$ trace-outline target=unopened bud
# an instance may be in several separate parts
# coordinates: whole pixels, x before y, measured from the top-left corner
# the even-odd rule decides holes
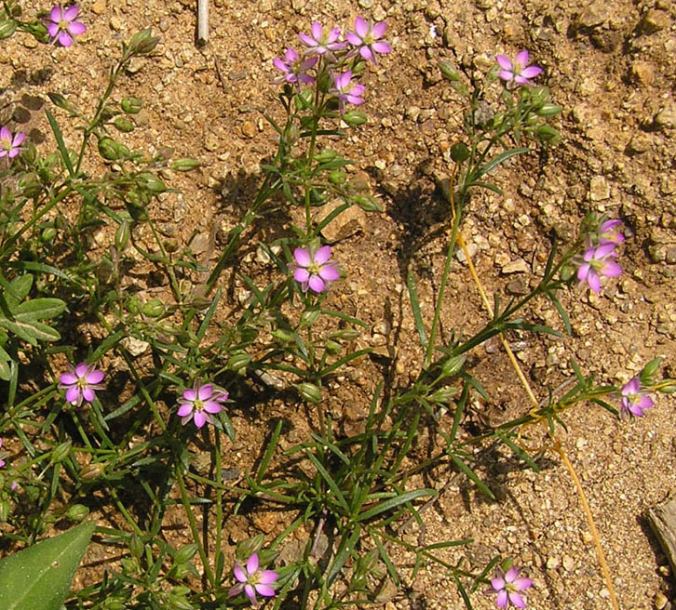
[[[198,160],[187,158],[175,160],[170,166],[172,170],[178,171],[185,172],[193,170],[201,166]]]
[[[123,111],[128,114],[135,114],[139,113],[143,106],[143,102],[141,99],[134,97],[128,97],[123,99],[120,103],[120,105]]]
[[[462,368],[464,364],[467,356],[463,354],[458,356],[453,357],[444,362],[442,366],[442,372],[445,376],[449,377],[454,375],[458,373]]]
[[[322,397],[321,394],[321,389],[317,385],[307,382],[298,384],[295,386],[302,398],[307,401],[315,404],[320,402]]]
[[[75,522],[79,522],[86,518],[90,512],[88,507],[81,504],[75,504],[69,508],[65,515],[68,520]]]

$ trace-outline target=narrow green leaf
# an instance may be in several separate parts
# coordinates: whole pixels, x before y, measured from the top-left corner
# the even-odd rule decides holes
[[[74,573],[88,545],[95,528],[95,523],[84,523],[64,533],[38,543],[12,556],[0,560],[0,607],[4,610],[60,610],[68,594]]]
[[[492,499],[495,500],[494,494],[472,469],[463,461],[455,455],[451,454],[450,456],[456,467],[472,481],[483,494]]]
[[[306,454],[315,467],[317,471],[327,484],[333,495],[340,506],[340,507],[344,509],[346,515],[350,514],[350,508],[343,494],[335,480],[334,480],[326,469],[312,453],[306,451]]]
[[[73,177],[75,173],[74,168],[71,161],[69,152],[65,144],[62,132],[53,114],[48,110],[45,111],[51,128],[55,136],[60,155],[71,177]]]
[[[525,147],[518,148],[507,150],[499,154],[494,157],[484,165],[478,168],[474,174],[472,182],[474,182],[479,178],[488,173],[502,163],[503,163],[512,157],[529,152],[529,149]]]
[[[404,504],[412,501],[418,498],[428,496],[434,496],[436,491],[428,488],[424,488],[407,492],[388,499],[365,511],[359,514],[357,518],[358,521],[365,521],[383,513],[390,511]]]
[[[427,337],[425,329],[418,296],[414,277],[412,271],[409,270],[407,277],[407,286],[411,303],[416,329],[418,333],[422,347],[426,349],[427,343]]]
[[[17,320],[27,322],[44,319],[48,319],[53,318],[61,314],[65,309],[66,305],[64,301],[56,298],[39,298],[27,301],[12,309],[12,313]]]

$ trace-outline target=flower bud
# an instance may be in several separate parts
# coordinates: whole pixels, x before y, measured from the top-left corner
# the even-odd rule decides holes
[[[467,160],[470,156],[470,150],[464,142],[458,142],[453,145],[450,150],[451,159],[457,163],[461,163]]]
[[[546,103],[540,107],[536,112],[538,116],[545,117],[549,117],[559,115],[562,111],[562,107],[558,105],[551,103]]]
[[[120,252],[124,250],[128,243],[130,238],[131,233],[130,224],[127,220],[123,220],[116,231],[114,241],[116,249]]]
[[[141,558],[143,555],[145,547],[143,540],[136,534],[132,534],[129,540],[128,546],[132,555],[137,558]]]
[[[147,28],[133,35],[127,44],[126,53],[127,57],[133,54],[148,54],[152,52],[158,44],[160,39],[152,36],[152,32],[150,28]]]
[[[52,102],[58,107],[68,112],[72,115],[77,115],[78,111],[76,107],[67,100],[63,95],[58,93],[50,92],[48,96]]]
[[[193,170],[201,166],[198,160],[187,158],[183,158],[175,161],[170,165],[171,169],[176,171],[185,172]]]
[[[51,243],[56,236],[57,232],[55,227],[47,227],[42,230],[40,237],[40,240],[44,243]]]
[[[301,316],[301,326],[305,327],[312,326],[316,322],[319,317],[321,312],[317,309],[310,309],[303,312]]]
[[[560,139],[559,131],[548,125],[540,125],[536,130],[536,136],[543,142],[553,144],[557,143]]]
[[[128,97],[121,100],[120,105],[123,111],[127,114],[135,114],[139,113],[143,106],[143,102],[141,99],[134,97]]]
[[[428,398],[429,401],[434,403],[441,404],[448,403],[450,399],[454,398],[457,393],[456,388],[444,387],[436,391],[431,395]]]
[[[11,19],[8,19],[0,21],[0,40],[5,39],[11,37],[15,33],[17,26],[17,22]]]
[[[343,114],[341,118],[347,124],[351,127],[356,127],[364,124],[368,122],[367,114],[357,110],[353,110]]]
[[[333,340],[327,340],[325,345],[326,349],[329,353],[334,354],[334,355],[340,352],[342,348],[341,344]]]
[[[198,550],[197,544],[189,544],[182,547],[176,552],[174,559],[176,564],[183,564],[188,562],[194,557]]]
[[[449,377],[457,374],[462,368],[464,364],[467,356],[463,354],[461,355],[450,358],[442,364],[442,372],[444,376]]]
[[[640,374],[641,385],[652,385],[654,380],[653,379],[654,375],[659,369],[662,363],[663,358],[657,357],[647,363],[643,368]]]
[[[295,333],[282,329],[276,329],[271,333],[273,337],[283,342],[293,342],[295,338]]]
[[[142,309],[143,314],[150,317],[157,318],[164,314],[165,311],[165,307],[163,303],[160,299],[152,299],[147,302],[143,304]]]
[[[72,446],[72,442],[70,440],[62,443],[52,450],[51,458],[51,462],[54,464],[59,463],[65,460],[68,456],[71,450]]]
[[[228,360],[227,364],[227,368],[234,371],[240,371],[244,369],[249,365],[251,361],[251,357],[247,353],[242,351],[232,354]]]
[[[444,61],[440,61],[439,66],[440,70],[444,78],[451,82],[456,82],[460,80],[460,76],[458,72],[454,68],[450,62]]]
[[[352,197],[352,201],[361,207],[364,211],[369,212],[382,211],[382,208],[379,203],[374,197],[366,195],[357,195]]]
[[[98,149],[101,156],[106,160],[115,161],[130,156],[130,150],[125,146],[108,137],[102,137],[98,143]]]
[[[106,467],[104,463],[97,462],[99,463],[91,463],[84,466],[80,471],[80,479],[87,481],[92,481],[98,479],[104,472]]]
[[[71,506],[65,514],[65,517],[69,520],[75,522],[79,522],[86,518],[90,512],[88,507],[81,504],[76,504]]]
[[[127,133],[131,132],[135,129],[135,125],[131,120],[126,117],[122,116],[117,116],[113,122],[114,127],[120,132]]]
[[[155,194],[166,192],[167,188],[163,181],[159,179],[156,175],[150,172],[141,172],[136,177],[136,182],[140,188]]]
[[[31,173],[24,176],[20,179],[19,184],[21,190],[25,196],[30,198],[38,196],[42,190],[42,184],[40,181],[39,176],[35,173]]]
[[[320,402],[322,397],[321,394],[321,389],[316,385],[308,382],[304,382],[296,385],[295,386],[302,398],[307,401],[315,404]]]

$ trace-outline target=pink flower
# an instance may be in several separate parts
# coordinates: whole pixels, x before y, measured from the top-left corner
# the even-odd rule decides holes
[[[526,590],[532,586],[532,580],[519,576],[519,569],[512,567],[506,572],[498,571],[495,577],[491,579],[491,588],[488,592],[497,592],[496,604],[499,609],[508,608],[511,602],[516,608],[522,609],[526,607],[526,600],[522,592]]]
[[[6,464],[5,460],[1,458],[0,459],[0,468],[3,468]],[[0,438],[0,448],[2,447],[3,443],[3,439]]]
[[[387,22],[379,22],[372,24],[363,17],[359,16],[355,20],[355,32],[348,32],[345,36],[348,42],[358,50],[362,58],[369,62],[376,63],[376,54],[387,54],[391,52],[392,48],[390,44],[382,39],[387,29]]]
[[[641,384],[638,377],[634,377],[621,388],[621,412],[627,415],[631,415],[635,417],[640,417],[644,415],[646,411],[654,406],[654,402],[650,396],[644,393],[641,389]]]
[[[231,588],[229,592],[229,596],[237,596],[243,591],[254,607],[257,605],[256,593],[264,597],[273,597],[275,594],[275,590],[272,585],[276,583],[278,575],[275,571],[269,570],[259,570],[259,558],[257,553],[253,553],[248,559],[244,567],[236,563],[233,569],[233,572],[238,584]]]
[[[540,75],[543,71],[541,67],[534,65],[529,65],[529,52],[526,50],[522,50],[517,53],[514,63],[507,55],[500,54],[496,56],[497,63],[501,69],[498,74],[501,79],[509,83],[515,82],[518,85],[526,85],[531,84],[531,79],[535,78]]]
[[[303,291],[310,290],[318,294],[324,292],[332,281],[339,279],[340,274],[336,265],[330,261],[332,249],[329,245],[318,248],[315,252],[311,249],[301,248],[294,249],[294,258],[297,264],[294,273],[294,279],[301,284]]]
[[[614,260],[617,256],[615,249],[615,244],[611,242],[605,242],[596,246],[588,248],[583,255],[583,262],[578,269],[577,274],[578,280],[582,283],[587,283],[593,292],[598,294],[601,289],[601,276],[610,277],[617,277],[621,275],[622,269],[618,263]]]
[[[622,221],[618,219],[611,219],[603,221],[599,227],[598,234],[600,244],[607,243],[618,245],[624,242],[625,238],[622,232],[624,226]]]
[[[336,27],[330,30],[325,33],[323,25],[318,22],[311,23],[311,36],[301,32],[299,38],[303,44],[307,47],[306,54],[311,55],[322,55],[343,49],[346,45],[345,41],[340,41],[340,29]]]
[[[196,427],[200,429],[208,422],[213,424],[213,415],[222,411],[223,407],[222,403],[228,398],[228,392],[220,390],[215,390],[213,384],[207,384],[203,385],[197,385],[191,389],[187,389],[183,392],[182,397],[179,401],[179,407],[177,413],[182,419],[182,424],[185,425],[192,419]]]
[[[352,81],[352,72],[348,70],[342,73],[334,75],[334,82],[335,92],[337,92],[340,106],[342,111],[345,104],[359,105],[363,104],[364,100],[363,96],[366,88],[363,84],[356,83]]]
[[[85,25],[81,22],[76,20],[80,10],[78,4],[73,4],[65,8],[55,4],[46,20],[46,26],[49,34],[53,41],[64,47],[70,47],[74,41],[74,37],[85,33],[87,29]]]
[[[13,137],[10,130],[6,126],[0,127],[0,158],[7,156],[9,158],[13,158],[20,154],[21,150],[21,145],[24,141],[26,137],[26,134],[22,132],[16,132]]]
[[[95,390],[103,389],[101,383],[106,375],[101,370],[97,370],[93,365],[89,365],[85,363],[79,363],[69,371],[61,374],[59,380],[59,388],[66,391],[65,396],[67,402],[75,406],[79,406],[84,402],[92,403],[95,398]]]
[[[316,80],[307,73],[319,61],[319,57],[311,57],[301,58],[297,51],[292,48],[287,48],[283,58],[277,57],[273,58],[273,65],[284,74],[279,77],[278,82],[282,82],[310,84]]]

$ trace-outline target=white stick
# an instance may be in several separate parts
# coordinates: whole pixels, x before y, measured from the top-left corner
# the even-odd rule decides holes
[[[209,34],[209,11],[208,0],[198,0],[198,34],[197,39],[199,44],[205,44],[208,42]]]

